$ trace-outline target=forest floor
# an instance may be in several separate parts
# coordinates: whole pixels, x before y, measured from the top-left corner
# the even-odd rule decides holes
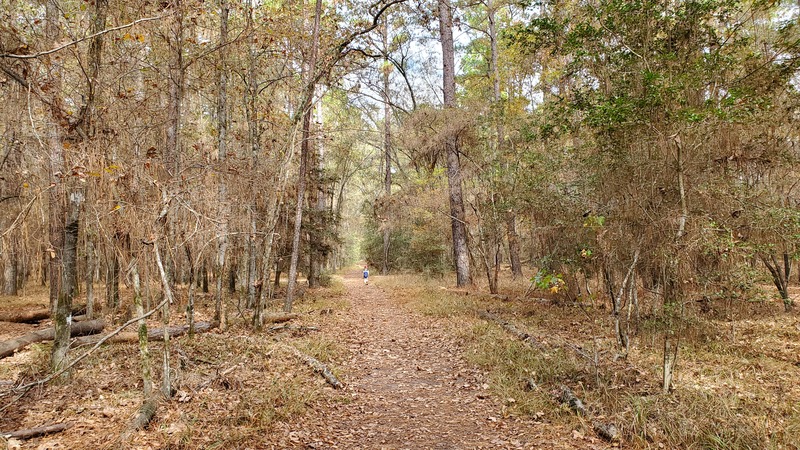
[[[515,449],[541,448],[564,449],[605,447],[591,445],[590,440],[576,441],[568,428],[509,415],[503,405],[489,389],[487,374],[464,358],[463,350],[452,333],[447,319],[423,315],[402,306],[402,299],[375,284],[364,285],[359,272],[349,272],[344,280],[348,308],[337,313],[339,320],[325,332],[347,348],[347,355],[340,368],[348,385],[342,397],[300,423],[286,425],[283,429],[285,438],[278,446],[287,447],[294,442],[314,448],[369,449]]]
[[[160,403],[154,419],[145,430],[130,430],[130,423],[142,403],[139,349],[135,343],[103,345],[75,368],[68,383],[50,383],[18,397],[13,387],[47,375],[50,343],[35,344],[0,362],[0,432],[66,422],[73,424],[67,431],[28,440],[4,442],[9,449],[195,449],[261,449],[300,448],[333,449],[476,449],[735,448],[800,449],[800,315],[783,313],[779,303],[772,301],[714,304],[711,312],[686,315],[681,329],[679,363],[672,393],[663,394],[659,381],[663,323],[644,311],[631,330],[634,341],[627,356],[617,349],[608,311],[596,300],[570,305],[525,295],[528,282],[505,280],[504,298],[446,287],[446,281],[412,275],[374,276],[367,286],[355,270],[333,279],[332,287],[308,291],[294,306],[301,316],[289,325],[269,325],[260,333],[251,328],[248,310],[231,305],[227,327],[173,340],[170,350],[175,397]],[[33,288],[22,297],[0,297],[0,312],[46,307],[46,292]],[[324,362],[344,383],[344,389],[334,389],[296,356],[298,351]],[[532,344],[521,342],[495,323],[479,318],[477,312],[488,310],[528,332]],[[563,384],[570,387],[584,402],[589,415],[580,417],[556,399]],[[33,325],[0,322],[0,342],[49,325],[48,321]],[[597,422],[617,424],[623,439],[612,444],[600,438],[594,427]],[[197,295],[197,320],[208,320],[214,303],[211,294]],[[160,365],[163,343],[150,342],[154,381],[163,380]],[[185,323],[181,302],[173,307],[172,325]],[[88,350],[82,347],[70,350],[74,356]],[[155,316],[148,326],[160,326]],[[269,306],[277,311],[281,299]],[[123,288],[123,300],[131,295]]]

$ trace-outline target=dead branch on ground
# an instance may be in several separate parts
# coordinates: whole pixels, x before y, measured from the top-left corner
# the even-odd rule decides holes
[[[24,429],[11,432],[0,432],[0,436],[7,439],[12,438],[23,440],[63,431],[69,428],[73,425],[71,422],[65,422],[63,423],[47,425],[28,429]]]
[[[294,354],[312,368],[315,372],[320,374],[326,381],[329,384],[336,389],[343,389],[344,385],[332,372],[326,365],[315,358],[312,357],[303,353],[291,345],[285,346]]]

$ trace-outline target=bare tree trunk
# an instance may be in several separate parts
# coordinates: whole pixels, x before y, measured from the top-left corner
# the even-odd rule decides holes
[[[615,334],[616,334],[618,343],[621,347],[627,349],[629,344],[629,337],[626,332],[626,329],[620,325],[620,314],[622,306],[622,299],[628,285],[631,281],[635,268],[638,262],[639,254],[639,249],[636,249],[633,260],[620,286],[618,294],[614,297],[612,297],[612,312],[614,319]]]
[[[85,258],[86,264],[85,283],[86,287],[85,287],[87,299],[86,314],[89,318],[94,318],[94,276],[96,260],[94,252],[95,252],[93,237],[90,233],[86,233],[86,248],[86,253]]]
[[[185,70],[183,59],[184,29],[183,19],[184,15],[182,0],[173,0],[170,5],[174,12],[168,42],[170,49],[170,59],[168,73],[168,99],[167,104],[166,139],[164,153],[164,167],[174,185],[182,185],[180,176],[181,166],[180,141],[180,130],[182,115],[181,110],[183,101]],[[177,255],[173,259],[171,251],[166,251],[164,255],[165,271],[171,287],[175,284],[179,272]],[[167,248],[176,243],[178,230],[176,214],[168,214],[166,228]]]
[[[788,291],[791,272],[791,258],[787,252],[783,252],[782,258],[783,260],[783,267],[774,254],[769,254],[769,258],[765,255],[760,256],[762,261],[768,269],[774,284],[784,304],[785,311],[790,312],[793,307],[793,303]]]
[[[260,281],[258,283],[261,289],[259,295],[253,319],[253,324],[255,329],[260,331],[264,323],[263,313],[266,306],[266,301],[269,295],[269,289],[270,273],[275,227],[277,223],[279,204],[279,198],[277,194],[274,197],[267,214],[267,219],[266,236],[264,246],[264,254],[262,264],[262,272]],[[285,164],[283,170],[287,170]]]
[[[669,334],[666,334],[664,339],[663,358],[663,374],[662,387],[663,393],[668,394],[671,389],[675,363],[677,358],[678,348],[677,343],[671,341]]]
[[[152,394],[153,390],[153,385],[151,371],[151,364],[148,346],[148,331],[146,321],[143,317],[145,312],[143,307],[140,281],[137,264],[135,262],[131,269],[132,279],[132,283],[134,290],[134,304],[136,316],[141,318],[138,322],[138,338],[143,385],[143,393],[145,398],[149,398]]]
[[[507,237],[509,248],[509,257],[511,264],[513,278],[516,279],[523,276],[522,266],[520,256],[520,252],[519,237],[516,228],[516,214],[512,211],[506,212],[506,219]]]
[[[456,135],[451,135],[446,138],[447,168],[452,233],[457,277],[457,286],[462,287],[471,283],[464,204],[463,199],[458,140]],[[443,82],[444,104],[445,109],[450,110],[455,109],[455,72],[451,6],[449,0],[438,0],[440,31],[440,37],[443,55]]]
[[[214,263],[214,276],[217,288],[214,294],[214,323],[220,326],[222,318],[222,286],[223,270],[225,266],[225,257],[228,247],[228,222],[230,218],[230,207],[228,203],[228,186],[225,178],[228,155],[228,72],[227,61],[225,57],[226,53],[224,50],[219,53],[219,70],[217,74],[217,157],[220,163],[219,184],[217,188],[217,203],[219,207],[219,220],[217,224],[217,253]],[[227,0],[222,0],[220,4],[219,27],[219,45],[224,48],[228,41],[228,19],[229,9]]]
[[[324,140],[322,106],[322,98],[317,103],[317,116],[316,123],[318,126],[318,135],[315,155],[316,165],[313,171],[313,177],[314,183],[313,191],[316,196],[314,203],[315,214],[313,219],[316,223],[314,228],[320,230],[325,230],[327,225],[327,220],[325,216],[327,209],[327,190],[324,184]],[[320,288],[320,277],[325,261],[327,251],[326,250],[325,233],[315,233],[314,239],[309,246],[309,254],[311,258],[309,276],[309,288]]]
[[[115,241],[110,250],[111,254],[109,256],[110,260],[107,265],[106,272],[106,306],[111,311],[116,311],[119,306],[119,272],[120,272],[118,255],[119,235],[115,235]]]
[[[255,213],[254,209],[252,207],[249,212],[250,216],[250,233],[248,236],[248,255],[247,278],[247,307],[251,308],[255,307],[256,287],[257,269],[256,271],[257,257],[257,250],[256,239],[257,227]]]
[[[2,245],[0,248],[0,255],[2,255],[2,262],[4,267],[3,276],[4,277],[3,290],[4,295],[12,296],[17,295],[17,269],[18,265],[17,256],[17,252],[10,238],[2,237]]]
[[[67,219],[64,229],[65,236],[64,240],[62,264],[61,287],[53,318],[55,334],[51,357],[51,365],[54,371],[60,370],[66,362],[66,355],[69,347],[72,302],[77,286],[77,248],[79,233],[79,224],[81,209],[84,198],[83,190],[71,189],[69,195]]]
[[[384,194],[387,198],[391,196],[392,177],[391,142],[392,144],[391,125],[392,115],[390,93],[390,73],[387,69],[390,67],[388,58],[389,48],[389,20],[388,15],[384,18],[384,26],[382,32],[382,36],[384,51],[383,87],[384,105]],[[389,221],[383,223],[383,255],[382,274],[387,275],[389,271],[390,233]]]
[[[187,323],[190,336],[194,337],[194,326],[195,322],[194,317],[194,303],[196,287],[195,278],[196,274],[195,267],[195,262],[192,254],[191,247],[188,240],[185,241],[184,248],[189,267],[188,290],[188,295],[186,311]]]
[[[285,312],[291,312],[296,288],[297,268],[300,251],[300,240],[302,229],[303,210],[305,198],[307,168],[310,149],[310,129],[312,97],[314,90],[314,83],[319,43],[319,32],[322,4],[321,0],[316,0],[311,48],[309,59],[305,68],[305,80],[308,93],[305,98],[305,103],[301,106],[303,112],[302,127],[301,158],[298,171],[297,190],[297,200],[289,275],[287,290],[287,296],[284,303]]]
[[[158,244],[158,240],[154,240],[154,251],[162,285],[166,299],[165,300],[162,312],[162,322],[166,330],[169,326],[170,314],[170,307],[174,300],[169,278],[163,264],[160,250]],[[169,343],[169,334],[165,332],[164,341],[163,360],[162,367],[163,373],[162,394],[167,398],[171,398],[172,394],[169,354],[170,356]]]
[[[63,143],[64,139],[60,111],[55,110],[56,106],[52,106],[52,117],[54,122],[51,126],[48,139],[49,151],[49,176],[52,186],[49,192],[48,207],[49,241],[47,252],[49,257],[50,305],[53,315],[56,341],[51,352],[51,370],[58,371],[65,363],[66,353],[69,337],[69,294],[64,292],[62,280],[65,221],[64,201],[66,196],[65,184],[63,177],[66,172]],[[46,25],[45,23],[46,47],[51,47],[59,38],[59,24],[60,10],[57,0],[47,0],[45,8]],[[53,85],[52,90],[57,96],[61,92],[62,80],[60,62],[47,61],[49,69],[48,78]]]

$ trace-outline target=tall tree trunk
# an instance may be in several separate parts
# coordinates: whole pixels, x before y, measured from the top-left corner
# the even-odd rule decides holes
[[[305,68],[305,89],[304,102],[301,106],[303,115],[302,121],[301,156],[298,172],[297,187],[297,200],[292,245],[292,249],[287,290],[287,296],[284,303],[284,311],[291,312],[296,288],[297,269],[300,253],[300,240],[302,229],[303,210],[305,198],[307,168],[310,149],[310,128],[312,99],[315,87],[314,83],[319,42],[319,33],[322,4],[321,0],[316,0],[310,55]]]
[[[256,236],[257,230],[256,213],[254,208],[250,208],[249,212],[250,216],[250,232],[248,236],[248,254],[247,277],[247,308],[251,308],[255,307],[257,267],[257,253]]]
[[[0,173],[4,174],[0,179],[0,196],[15,196],[21,182],[15,174],[20,167],[22,152],[18,134],[21,127],[20,119],[13,111],[17,105],[21,106],[20,98],[21,90],[15,86],[9,86],[11,104],[7,104],[8,108],[3,118],[5,123],[6,135],[3,140],[5,144],[0,155]],[[0,213],[0,231],[3,235],[0,239],[0,256],[3,266],[3,294],[11,296],[18,294],[18,284],[20,257],[24,253],[19,250],[19,241],[17,229],[21,227],[14,223],[17,219],[17,215],[23,213],[21,208],[7,206],[13,202],[20,204],[19,199],[6,198],[6,203],[2,203],[3,209]]]
[[[228,205],[228,186],[226,181],[228,153],[228,70],[225,50],[219,52],[219,65],[217,75],[217,157],[220,167],[217,190],[217,204],[219,208],[219,218],[217,224],[217,254],[214,260],[214,278],[217,288],[214,294],[214,315],[213,322],[218,325],[222,322],[222,271],[225,266],[225,255],[228,249],[228,222],[230,218],[230,205]],[[219,46],[224,49],[228,42],[228,17],[230,10],[227,0],[221,0],[219,14]]]
[[[113,242],[110,251],[109,260],[107,264],[106,275],[106,305],[109,311],[115,312],[119,306],[119,274],[120,270],[119,265],[118,250],[120,243],[120,235],[117,233]]]
[[[161,254],[158,244],[158,240],[154,240],[154,252],[163,290],[165,296],[165,300],[162,312],[162,321],[165,330],[169,327],[170,313],[170,307],[174,300],[169,278],[162,261]],[[162,393],[166,399],[172,397],[172,390],[170,370],[170,358],[169,333],[164,333],[164,341],[162,367],[163,376],[162,385]]]
[[[269,288],[271,261],[275,227],[277,223],[279,204],[279,196],[275,194],[267,212],[267,219],[266,236],[264,244],[264,254],[262,262],[261,280],[258,283],[260,287],[260,291],[255,310],[253,321],[254,328],[260,331],[264,324],[263,315],[269,293]]]
[[[51,105],[51,116],[54,122],[51,127],[47,142],[49,146],[49,176],[51,184],[48,201],[48,216],[49,242],[47,250],[49,258],[50,304],[53,315],[56,340],[51,353],[51,368],[54,372],[59,370],[65,362],[70,330],[68,321],[70,313],[69,295],[63,291],[64,285],[62,281],[65,220],[65,211],[64,202],[66,195],[64,175],[67,174],[63,144],[64,140],[64,127],[67,123],[58,105]],[[46,22],[45,27],[45,47],[50,48],[58,41],[60,33],[59,26],[60,9],[57,0],[48,0],[45,7]],[[45,56],[45,64],[48,69],[48,81],[52,83],[53,101],[56,102],[62,88],[61,63]]]
[[[462,287],[471,283],[469,257],[462,187],[458,141],[457,136],[453,134],[446,137],[447,170],[449,190],[449,197],[454,254],[457,276],[457,286]],[[451,6],[449,0],[438,0],[440,37],[443,57],[443,83],[444,107],[452,113],[456,105],[455,90],[454,44],[453,40]]]
[[[177,190],[181,182],[180,128],[182,116],[182,105],[184,90],[184,81],[185,69],[183,61],[184,28],[183,21],[184,11],[181,0],[173,0],[171,6],[174,11],[168,42],[171,51],[168,72],[168,100],[167,104],[166,139],[164,153],[164,168],[170,177],[173,188]],[[178,258],[173,258],[171,251],[164,251],[165,269],[171,288],[175,284],[178,272]],[[167,249],[177,242],[178,226],[177,214],[168,214],[167,219]]]
[[[384,20],[384,26],[382,32],[382,42],[384,49],[383,83],[384,117],[384,181],[384,194],[387,198],[391,196],[392,175],[391,168],[391,117],[390,80],[390,70],[391,66],[388,58],[389,50],[389,20],[388,13]],[[387,275],[389,271],[390,233],[389,221],[383,223],[383,253],[382,274]]]
[[[498,59],[499,55],[496,16],[497,8],[491,0],[487,4],[487,10],[489,29],[490,49],[491,53],[490,64],[490,68],[492,83],[492,90],[493,96],[496,138],[496,152],[498,156],[502,154],[504,142],[504,130],[501,111],[502,106],[501,102],[500,77]],[[520,253],[519,240],[516,228],[516,215],[512,208],[505,212],[506,234],[513,277],[515,279],[522,276],[522,269],[520,259]]]
[[[69,345],[72,303],[77,286],[77,249],[79,233],[79,224],[81,208],[84,198],[84,194],[82,190],[70,188],[66,223],[64,227],[64,240],[62,264],[61,287],[53,318],[55,334],[51,356],[52,369],[60,370],[66,362],[66,356]]]
[[[327,210],[327,194],[324,182],[324,141],[322,107],[322,98],[317,103],[317,115],[316,124],[318,125],[315,156],[316,165],[312,171],[313,175],[314,213],[313,219],[315,223],[312,229],[317,230],[326,230],[327,222],[325,215]],[[309,276],[309,288],[320,288],[320,278],[326,255],[325,232],[315,231],[309,244],[310,265]]]

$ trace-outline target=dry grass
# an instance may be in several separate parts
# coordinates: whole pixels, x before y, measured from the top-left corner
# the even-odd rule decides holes
[[[143,400],[138,344],[115,344],[102,347],[78,366],[67,385],[51,384],[40,390],[33,390],[0,415],[0,430],[26,428],[59,421],[74,421],[76,426],[62,433],[40,440],[36,443],[67,448],[251,448],[269,440],[271,430],[283,423],[299,421],[311,406],[325,399],[325,382],[287,350],[285,345],[292,345],[327,363],[341,356],[341,349],[313,332],[302,336],[285,333],[255,333],[250,329],[248,315],[231,314],[230,327],[223,332],[216,330],[190,338],[184,337],[172,340],[171,371],[177,393],[172,401],[160,403],[155,419],[146,430],[132,433],[126,442],[118,440]],[[45,375],[48,370],[50,344],[35,344],[25,351],[0,361],[0,379],[32,381]],[[312,315],[314,310],[341,307],[342,283],[334,280],[333,287],[308,293],[297,305],[302,318],[295,325],[317,325],[316,321],[330,316]],[[163,378],[161,366],[163,344],[150,342],[153,379],[157,386]],[[198,296],[198,317],[208,317],[213,303]],[[173,323],[178,324],[185,320],[181,303],[173,306]],[[38,300],[32,297],[18,301],[19,305],[38,305],[46,294],[43,290]],[[5,406],[12,396],[2,396],[0,406]],[[162,326],[154,319],[150,327]]]
[[[583,427],[583,432],[592,433],[590,423],[573,415],[553,399],[552,391],[561,383],[570,386],[585,403],[591,415],[616,424],[622,432],[626,443],[635,448],[769,449],[798,449],[800,445],[800,321],[797,314],[782,314],[780,304],[759,302],[739,304],[726,315],[736,319],[718,320],[719,314],[704,315],[696,311],[686,311],[682,321],[680,347],[673,392],[666,395],[661,392],[660,381],[664,323],[656,318],[641,321],[627,357],[616,345],[610,314],[601,308],[589,308],[585,305],[555,305],[549,302],[520,298],[527,287],[525,283],[505,281],[509,289],[502,292],[513,300],[504,302],[477,295],[462,295],[441,287],[434,281],[404,276],[383,278],[380,284],[403,299],[407,306],[421,313],[450,318],[469,359],[489,372],[491,388],[506,404],[507,413],[525,415],[570,426]],[[490,309],[511,320],[536,338],[546,350],[542,351],[513,339],[499,327],[476,318],[474,312],[478,309]],[[540,387],[533,390],[526,389],[526,381],[533,378]]]

